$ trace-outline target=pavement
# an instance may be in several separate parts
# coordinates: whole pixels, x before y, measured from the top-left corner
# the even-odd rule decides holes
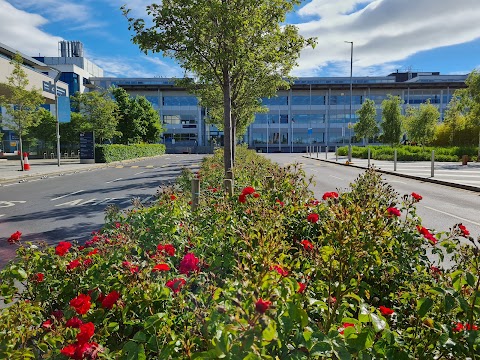
[[[380,172],[392,175],[420,180],[473,191],[480,192],[480,163],[470,162],[466,165],[462,165],[460,161],[456,162],[435,162],[432,175],[432,165],[430,161],[403,162],[398,161],[396,165],[391,161],[370,160],[370,165]],[[71,172],[75,172],[104,167],[115,166],[119,164],[137,160],[130,160],[106,164],[82,164],[79,159],[61,159],[59,167],[56,159],[29,159],[30,171],[20,171],[20,160],[0,159],[0,186],[14,182],[22,182],[51,175]],[[337,164],[343,166],[348,166],[366,169],[369,165],[368,160],[353,158],[351,163],[347,164],[347,156],[336,157],[334,152],[329,153],[308,153],[303,156],[308,158]]]
[[[336,156],[334,152],[324,153],[308,153],[304,156],[308,158],[340,165],[365,169],[370,166],[379,172],[386,174],[423,181],[473,191],[480,192],[480,162],[468,162],[467,165],[462,165],[461,161],[455,162],[434,162],[432,172],[432,165],[431,161],[397,161],[396,165],[393,161],[372,160],[364,159],[353,158],[349,164],[347,156]]]

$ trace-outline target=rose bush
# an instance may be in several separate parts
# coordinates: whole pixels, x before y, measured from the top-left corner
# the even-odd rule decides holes
[[[328,192],[318,201],[308,188],[313,179],[306,179],[298,164],[281,168],[243,148],[238,148],[233,197],[221,191],[223,179],[222,153],[205,159],[199,172],[194,174],[185,170],[175,186],[159,189],[157,202],[149,208],[138,204],[124,213],[109,207],[105,226],[84,244],[61,242],[56,247],[22,242],[20,230],[9,238],[10,246],[17,246],[17,257],[0,272],[0,293],[7,306],[0,312],[0,358],[17,359],[170,359],[313,359],[320,358],[343,359],[455,359],[478,358],[480,339],[478,328],[480,268],[479,245],[463,224],[454,225],[450,233],[440,234],[423,227],[415,211],[415,204],[423,198],[415,193],[400,197],[371,169],[355,180],[349,192]],[[191,210],[190,180],[200,178],[202,190],[198,207]],[[454,268],[445,269],[430,260],[427,253],[454,258]],[[460,247],[461,237],[471,243]]]

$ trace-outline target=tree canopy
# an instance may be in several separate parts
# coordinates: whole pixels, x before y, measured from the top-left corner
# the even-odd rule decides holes
[[[438,108],[428,101],[422,104],[417,108],[411,107],[407,108],[404,124],[409,140],[425,145],[434,140],[435,128],[438,122],[440,115]]]
[[[374,101],[370,99],[366,99],[357,113],[359,117],[359,121],[355,124],[354,128],[355,134],[362,138],[366,138],[368,143],[368,138],[373,137],[377,135],[379,131],[376,121],[376,114],[377,114]]]
[[[144,96],[131,97],[123,88],[115,87],[110,90],[118,106],[118,121],[117,129],[120,134],[117,141],[123,144],[142,143],[154,143],[159,141],[160,134],[163,130],[160,123],[160,118],[158,113]]]
[[[401,109],[402,99],[398,96],[394,96],[389,94],[387,99],[382,101],[382,120],[381,127],[383,131],[383,142],[388,143],[392,145],[399,144],[402,133],[402,120]]]
[[[201,84],[200,91],[205,88],[213,97],[200,93],[201,98],[213,108],[223,107],[224,155],[224,167],[226,172],[234,166],[233,149],[237,119],[232,122],[232,105],[244,110],[233,110],[234,116],[245,116],[245,122],[251,121],[252,117],[247,115],[258,105],[258,98],[264,95],[265,84],[271,84],[269,90],[276,91],[278,85],[294,66],[301,50],[306,46],[314,43],[314,39],[305,39],[299,35],[297,28],[291,25],[281,25],[285,20],[286,14],[301,2],[296,0],[165,0],[160,4],[147,5],[147,14],[151,16],[152,26],[148,28],[144,19],[129,18],[129,28],[134,30],[133,41],[145,52],[159,52],[176,60],[189,73],[194,74],[196,83]],[[123,6],[124,14],[128,17],[130,11]]]

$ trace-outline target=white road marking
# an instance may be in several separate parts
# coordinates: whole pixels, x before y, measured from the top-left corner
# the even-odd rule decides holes
[[[142,172],[135,173],[134,176],[137,175],[147,172],[148,171],[140,171]]]
[[[0,214],[0,218],[1,217],[5,216],[5,214]]]
[[[3,208],[15,206],[15,203],[26,203],[26,201],[0,201],[0,208]]]
[[[124,179],[122,178],[119,178],[115,179],[111,181],[106,182],[107,184],[115,182]]]
[[[400,181],[396,180],[392,180],[388,181],[387,179],[388,182],[393,183],[398,183],[405,184],[407,183]]]
[[[329,175],[330,177],[335,178],[341,180],[345,180],[342,178],[331,175]]]
[[[433,208],[426,206],[424,207],[430,210],[435,211],[458,219],[463,221],[461,222],[468,222],[475,225],[480,226],[480,223],[479,223],[469,220],[463,218],[446,212]]]
[[[74,192],[61,196],[51,199],[51,201],[53,201],[69,196],[79,193],[84,191],[85,190],[81,190]]]

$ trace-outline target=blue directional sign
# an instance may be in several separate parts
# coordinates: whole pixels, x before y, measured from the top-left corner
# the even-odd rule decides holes
[[[58,110],[58,121],[61,123],[66,123],[70,122],[71,118],[70,98],[66,96],[58,96],[57,98]]]

